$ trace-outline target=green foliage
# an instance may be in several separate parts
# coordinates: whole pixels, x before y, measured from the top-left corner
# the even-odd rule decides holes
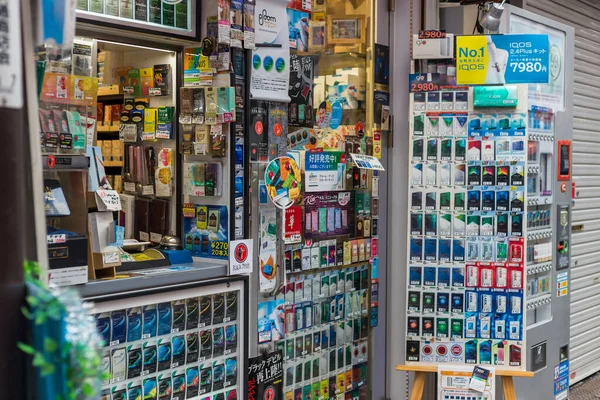
[[[26,354],[32,357],[32,365],[39,370],[42,377],[47,377],[55,374],[58,366],[66,366],[67,384],[67,393],[55,393],[56,400],[75,400],[96,398],[99,393],[100,382],[110,378],[100,373],[101,357],[101,350],[98,345],[89,345],[83,340],[79,341],[60,343],[55,338],[44,337],[42,348],[37,348],[33,345],[20,342],[16,346]],[[25,299],[27,306],[22,307],[22,313],[32,324],[33,328],[49,323],[60,322],[68,314],[60,294],[54,290],[48,289],[40,279],[41,269],[37,262],[24,262],[24,269],[25,283],[29,293]],[[83,321],[85,325],[89,321]]]

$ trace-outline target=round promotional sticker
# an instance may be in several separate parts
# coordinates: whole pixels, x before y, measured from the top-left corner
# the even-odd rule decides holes
[[[356,133],[357,136],[361,138],[364,136],[365,132],[365,126],[364,122],[360,121],[358,121],[355,127]]]
[[[342,118],[342,104],[340,101],[336,101],[332,104],[331,109],[331,116],[329,125],[331,129],[336,129],[340,126]]]
[[[286,209],[293,205],[300,196],[301,184],[301,172],[295,160],[289,157],[280,157],[271,161],[268,165],[265,171],[265,181],[268,195],[272,202],[279,208]]]
[[[318,128],[322,129],[328,127],[331,118],[332,108],[330,103],[324,100],[319,106],[317,110],[316,121]]]
[[[255,132],[257,135],[261,135],[263,133],[263,129],[264,130],[262,121],[257,121],[255,124]]]

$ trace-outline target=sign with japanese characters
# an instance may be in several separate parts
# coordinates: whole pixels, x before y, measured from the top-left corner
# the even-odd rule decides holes
[[[461,85],[480,85],[530,83],[549,83],[549,42],[548,35],[534,34],[511,34],[509,35],[492,35],[458,36],[456,40],[456,84]]]
[[[248,400],[279,399],[283,399],[283,360],[281,351],[277,351],[272,353],[255,357],[249,359],[248,372]]]
[[[243,240],[231,241],[230,246],[229,246],[232,250],[229,255],[229,275],[240,274],[251,274],[253,270],[253,251],[254,245],[252,239],[247,239]]]
[[[304,165],[306,184],[306,192],[343,190],[345,177],[346,165],[346,156],[344,152],[336,151],[309,151],[305,153],[305,161]]]

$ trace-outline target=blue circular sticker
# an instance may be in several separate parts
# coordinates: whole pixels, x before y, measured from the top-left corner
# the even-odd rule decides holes
[[[285,60],[281,57],[279,57],[276,61],[275,66],[276,70],[280,73],[284,71],[286,64]]]
[[[274,64],[273,58],[270,56],[266,56],[263,62],[263,67],[267,72],[271,70],[273,68]]]
[[[336,129],[340,126],[342,118],[342,102],[338,101],[336,101],[332,104],[331,109],[330,129]]]
[[[256,71],[257,70],[260,68],[261,62],[262,61],[261,58],[258,54],[255,54],[253,57],[253,67]]]

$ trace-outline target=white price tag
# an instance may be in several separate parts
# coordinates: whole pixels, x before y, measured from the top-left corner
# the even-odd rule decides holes
[[[186,115],[181,115],[179,118],[179,122],[182,124],[191,124],[192,122],[192,116],[188,114],[184,114]]]
[[[154,195],[154,186],[152,185],[146,185],[142,186],[142,195]]]
[[[194,153],[197,155],[206,155],[206,144],[194,143]]]
[[[135,143],[137,140],[137,128],[136,124],[125,124],[121,123],[119,129],[119,133],[120,139],[121,139],[125,142],[131,142]]]
[[[47,243],[50,244],[65,243],[66,241],[66,235],[64,234],[55,234],[51,235],[47,235]]]
[[[120,197],[118,193],[114,190],[110,190],[98,189],[96,192],[96,201],[99,211],[121,211],[121,206]]]
[[[136,89],[132,86],[124,86],[123,88],[123,92],[127,94],[134,94],[135,90]]]
[[[136,184],[132,182],[125,182],[124,184],[124,188],[125,192],[130,192],[135,193],[136,191]]]
[[[205,187],[203,186],[198,186],[194,185],[193,187],[192,185],[192,196],[205,196]]]
[[[141,242],[142,241],[147,242],[149,241],[149,234],[146,232],[140,231],[139,233]]]
[[[160,129],[157,128],[156,133],[156,135],[155,135],[157,139],[170,139],[170,133],[168,130]]]
[[[244,203],[244,198],[242,197],[238,197],[236,198],[235,199],[235,206],[242,206]]]
[[[103,253],[102,256],[103,260],[103,264],[111,264],[119,262],[120,259],[119,254],[118,252],[111,252],[107,253]]]
[[[157,233],[152,233],[151,231],[150,236],[150,241],[154,243],[160,243],[162,239],[162,235]]]
[[[161,90],[161,88],[149,88],[149,95],[152,96],[160,96],[162,95]]]

